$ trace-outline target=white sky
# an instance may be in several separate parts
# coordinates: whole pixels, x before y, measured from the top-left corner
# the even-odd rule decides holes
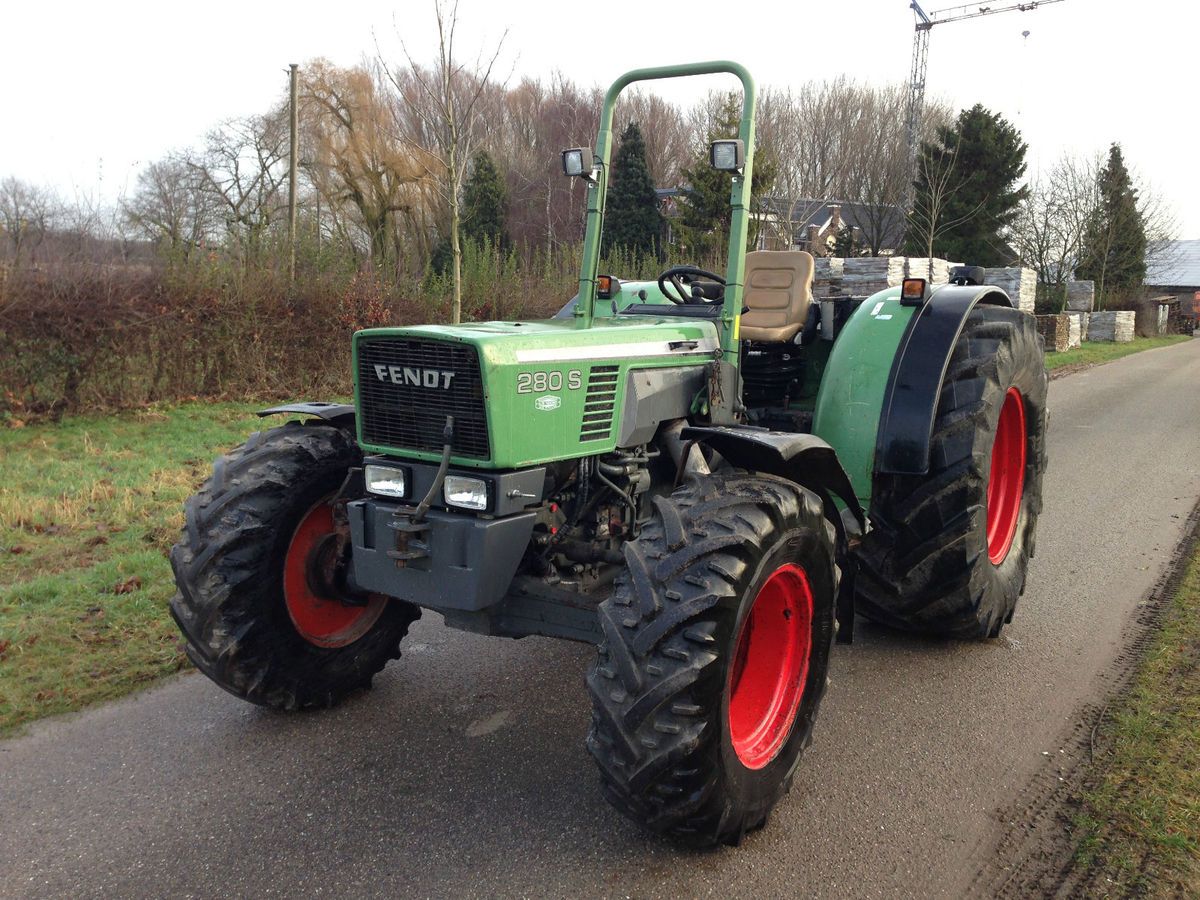
[[[175,148],[196,144],[208,128],[225,117],[262,111],[286,89],[286,64],[321,56],[346,65],[374,52],[376,34],[386,56],[399,59],[399,34],[418,60],[432,59],[435,35],[431,0],[262,3],[251,0],[192,3],[118,1],[73,3],[46,1],[11,5],[4,15],[4,47],[0,59],[4,125],[0,133],[0,176],[9,175],[113,199],[132,186],[139,167]],[[1012,12],[936,27],[931,36],[928,91],[960,107],[978,102],[1005,115],[1021,129],[1030,145],[1030,171],[1049,166],[1063,150],[1091,153],[1119,140],[1130,164],[1163,194],[1179,218],[1181,238],[1200,238],[1200,91],[1200,6],[1166,0],[1066,0],[1028,13]],[[556,69],[583,83],[607,84],[630,67],[728,57],[746,64],[761,85],[787,85],[842,72],[872,83],[908,80],[913,18],[905,0],[665,2],[618,0],[597,3],[461,0],[459,42],[463,59],[492,44],[508,27],[504,71],[515,65],[516,75],[547,76]],[[722,83],[714,79],[681,80],[661,92],[685,102]],[[957,4],[958,0],[931,0],[926,10]],[[586,8],[596,11],[588,19],[571,17]],[[896,140],[903,140],[903,122],[896,122]],[[1012,0],[985,0],[998,7]]]

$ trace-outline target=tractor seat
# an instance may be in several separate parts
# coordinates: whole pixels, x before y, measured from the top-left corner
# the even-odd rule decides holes
[[[743,301],[746,311],[741,314],[740,336],[742,340],[760,342],[788,342],[793,340],[805,323],[812,300],[811,292],[814,270],[814,258],[810,253],[803,251],[753,251],[746,254]]]

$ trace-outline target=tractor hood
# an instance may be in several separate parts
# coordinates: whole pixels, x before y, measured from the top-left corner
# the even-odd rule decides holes
[[[671,399],[644,405],[662,419],[686,415],[692,400],[704,383],[703,367],[718,355],[716,322],[692,318],[631,316],[627,318],[596,319],[588,326],[577,318],[374,329],[358,332],[353,339],[359,442],[368,451],[415,459],[439,459],[447,415],[455,417],[451,459],[457,465],[484,468],[514,468],[608,452],[630,440],[643,442],[647,422],[621,421],[636,415],[636,409],[625,410],[632,374],[653,369],[680,370],[646,375],[634,391],[667,391]]]

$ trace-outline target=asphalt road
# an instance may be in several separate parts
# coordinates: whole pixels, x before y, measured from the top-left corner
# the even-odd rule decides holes
[[[0,894],[7,896],[232,896],[259,895],[520,896],[960,896],[996,850],[1009,806],[1064,746],[1085,705],[1098,701],[1130,620],[1171,553],[1200,491],[1200,340],[1131,357],[1051,384],[1051,459],[1035,564],[1015,620],[1000,640],[973,645],[915,640],[864,625],[853,647],[837,647],[814,746],[803,760],[794,789],[765,828],[736,849],[690,854],[640,832],[605,805],[582,741],[590,714],[582,678],[591,648],[533,638],[517,643],[451,632],[427,614],[373,691],[329,712],[284,716],[245,705],[197,675],[182,676],[138,697],[38,726],[22,738],[0,744]]]

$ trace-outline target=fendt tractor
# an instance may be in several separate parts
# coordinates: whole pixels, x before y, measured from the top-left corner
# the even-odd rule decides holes
[[[634,70],[615,81],[605,97],[596,147],[563,151],[563,173],[586,182],[586,231],[577,296],[554,319],[367,329],[353,335],[354,405],[310,402],[265,409],[293,420],[257,434],[216,463],[211,477],[187,504],[184,533],[170,555],[180,591],[170,604],[194,664],[220,686],[247,701],[282,709],[329,706],[363,687],[394,657],[421,610],[435,611],[453,628],[510,638],[539,635],[594,643],[598,653],[585,678],[593,709],[586,745],[598,765],[603,794],[620,812],[655,831],[698,845],[733,843],[761,825],[790,785],[825,689],[833,641],[849,642],[856,613],[889,627],[965,639],[993,638],[1012,617],[1032,557],[1045,463],[1047,378],[1036,324],[973,267],[957,269],[946,286],[915,278],[867,298],[812,301],[813,256],[803,251],[746,251],[754,152],[755,85],[745,68],[730,61]],[[625,281],[598,273],[615,101],[631,82],[713,73],[736,74],[744,93],[738,136],[712,142],[709,163],[732,177],[727,267],[723,274],[674,265],[653,281]]]

